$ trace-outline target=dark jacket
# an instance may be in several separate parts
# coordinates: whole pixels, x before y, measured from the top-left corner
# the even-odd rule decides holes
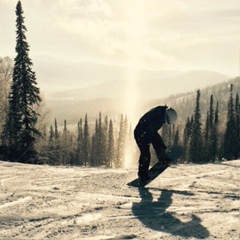
[[[137,142],[141,142],[147,144],[151,143],[151,142],[155,141],[159,142],[160,145],[163,145],[163,148],[166,148],[165,144],[163,143],[162,139],[158,133],[158,131],[162,126],[165,122],[165,117],[167,106],[159,106],[152,109],[141,117],[134,131],[134,136]]]

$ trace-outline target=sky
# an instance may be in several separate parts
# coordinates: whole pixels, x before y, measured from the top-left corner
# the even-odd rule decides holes
[[[89,62],[119,66],[125,66],[135,69],[146,69],[158,71],[179,71],[208,70],[215,71],[233,77],[239,75],[240,23],[240,0],[234,0],[113,0],[21,0],[24,12],[27,40],[30,46],[30,56],[35,63],[40,59],[47,59],[44,63],[48,67],[52,58],[59,60],[76,63]],[[15,30],[15,8],[18,0],[0,0],[0,57],[6,56],[15,57],[15,47],[16,41]],[[65,71],[59,67],[58,71]]]

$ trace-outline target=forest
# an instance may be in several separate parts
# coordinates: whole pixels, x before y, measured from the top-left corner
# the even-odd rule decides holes
[[[133,138],[133,127],[125,113],[120,113],[114,117],[102,116],[101,109],[98,110],[98,117],[94,123],[90,123],[88,113],[81,117],[74,127],[67,125],[67,118],[59,126],[58,119],[53,119],[53,124],[48,125],[46,119],[48,112],[44,104],[43,98],[37,85],[37,79],[35,73],[32,69],[32,62],[29,56],[29,46],[25,34],[26,30],[21,3],[19,0],[16,9],[17,18],[16,23],[16,49],[17,57],[13,60],[9,57],[0,57],[0,110],[1,114],[0,125],[1,140],[0,145],[0,155],[2,160],[30,163],[58,165],[101,166],[118,168],[126,166],[126,159],[131,157],[131,165],[136,165],[139,153]],[[163,99],[149,100],[149,108],[156,106],[160,102],[168,102],[178,112],[179,118],[177,124],[172,126],[164,125],[160,133],[168,147],[177,144],[184,146],[185,152],[180,161],[184,163],[203,163],[224,160],[238,159],[240,155],[240,104],[239,99],[240,81],[238,77],[225,82],[192,92],[182,93]],[[153,156],[153,162],[158,160]]]

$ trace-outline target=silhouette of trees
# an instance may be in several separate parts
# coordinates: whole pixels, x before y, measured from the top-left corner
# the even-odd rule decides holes
[[[41,101],[39,88],[37,86],[36,78],[35,74],[32,70],[32,62],[29,56],[29,46],[26,40],[25,33],[27,29],[24,24],[24,20],[22,6],[19,0],[16,7],[16,17],[17,15],[16,24],[17,32],[16,51],[17,55],[14,60],[13,79],[9,96],[9,105],[6,124],[4,130],[4,138],[7,139],[8,153],[8,158],[15,161],[37,163],[37,153],[35,147],[36,140],[41,134],[36,127],[39,115],[36,110],[36,107]]]
[[[201,162],[202,160],[202,153],[203,145],[202,134],[202,130],[201,126],[202,126],[201,120],[200,103],[200,90],[198,90],[197,93],[196,102],[196,106],[194,111],[194,115],[192,128],[192,132],[191,136],[189,152],[191,161],[195,163]]]
[[[238,113],[239,107],[234,107],[233,89],[233,85],[231,83],[230,92],[230,96],[228,104],[227,121],[226,130],[224,135],[223,150],[223,158],[229,160],[237,158],[239,154],[238,150],[239,150],[238,134],[238,130],[239,126],[237,122],[238,122]]]
[[[224,118],[223,112],[221,116],[222,121],[226,123],[226,127],[222,129],[219,128],[220,124],[219,115],[219,101],[217,101],[216,106],[214,112],[214,100],[213,93],[210,97],[209,108],[206,115],[205,122],[205,128],[203,132],[201,128],[203,119],[202,119],[200,107],[200,90],[197,91],[196,106],[194,112],[194,116],[191,121],[189,116],[187,119],[186,124],[183,133],[183,143],[185,150],[184,157],[185,163],[190,161],[195,163],[212,162],[223,159],[230,160],[239,158],[240,152],[240,111],[239,96],[237,93],[235,101],[233,95],[233,86],[231,83],[230,88],[230,96],[228,101],[228,105],[226,117],[226,122]]]
[[[88,118],[86,113],[84,122],[83,139],[83,161],[85,166],[89,165],[90,163],[90,136],[88,122]]]
[[[85,115],[84,124],[82,119],[78,122],[76,131],[69,132],[65,120],[62,131],[58,130],[57,120],[54,121],[54,126],[50,126],[48,146],[46,152],[52,153],[47,155],[47,162],[51,164],[67,164],[83,166],[96,166],[117,167],[115,168],[123,167],[127,156],[134,152],[138,152],[133,136],[133,131],[127,117],[122,114],[117,118],[109,119],[107,115],[103,118],[100,111],[97,119],[93,122],[89,124],[87,114]],[[227,118],[225,121],[222,113],[219,118],[219,101],[215,103],[213,94],[209,95],[209,104],[206,115],[201,113],[200,97],[201,93],[199,89],[196,94],[196,104],[195,109],[192,115],[187,117],[186,124],[171,125],[163,124],[162,136],[169,147],[174,144],[178,144],[183,145],[185,150],[184,155],[181,159],[181,162],[186,162],[201,163],[212,162],[223,159],[233,159],[240,157],[238,155],[240,146],[239,141],[239,131],[240,107],[238,93],[234,101],[232,90],[233,88],[231,85]],[[230,158],[226,158],[224,151],[227,140],[224,138],[228,135],[235,136],[235,146],[232,141],[231,152]],[[226,129],[220,129],[220,120],[226,123]],[[232,128],[234,132],[230,132],[229,127],[229,119],[234,123]],[[204,125],[204,129],[202,131],[202,125]],[[67,154],[64,149],[69,151]],[[154,155],[152,161],[154,164]],[[230,117],[234,117],[232,121]],[[136,159],[135,164],[138,164]]]

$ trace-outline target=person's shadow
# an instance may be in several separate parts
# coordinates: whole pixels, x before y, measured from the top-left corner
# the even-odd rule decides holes
[[[176,236],[187,238],[193,237],[194,238],[206,238],[210,236],[209,231],[205,227],[201,225],[201,219],[192,213],[191,220],[187,222],[182,222],[179,218],[175,217],[173,212],[166,212],[166,209],[171,205],[172,201],[172,197],[173,193],[188,195],[193,195],[185,191],[162,190],[160,196],[157,201],[153,201],[153,197],[148,188],[140,187],[138,188],[141,198],[141,202],[137,203],[133,203],[132,210],[133,214],[148,228],[152,229],[156,231],[166,232]]]

